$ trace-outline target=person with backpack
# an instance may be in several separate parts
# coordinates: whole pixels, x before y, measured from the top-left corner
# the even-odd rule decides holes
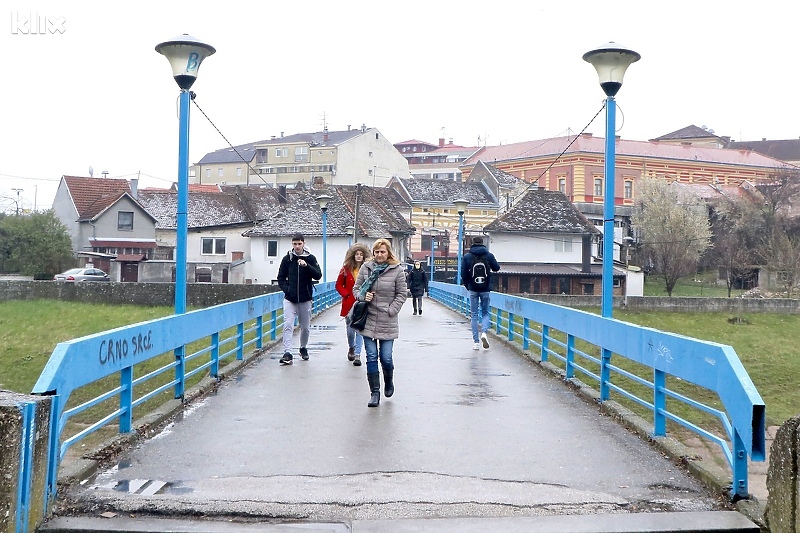
[[[477,236],[472,238],[470,250],[463,256],[461,265],[462,283],[470,294],[471,326],[473,341],[473,350],[479,350],[482,344],[484,349],[489,349],[489,342],[487,334],[490,326],[490,314],[489,316],[491,273],[500,271],[500,266],[495,257],[486,247],[481,236]]]

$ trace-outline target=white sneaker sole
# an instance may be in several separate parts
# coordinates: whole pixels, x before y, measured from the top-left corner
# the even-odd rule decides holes
[[[490,345],[488,339],[485,334],[481,336],[481,342],[484,349],[488,349]]]

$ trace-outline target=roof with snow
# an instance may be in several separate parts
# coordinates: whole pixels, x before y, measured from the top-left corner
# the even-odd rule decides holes
[[[558,191],[551,191],[535,188],[531,188],[522,196],[516,199],[513,206],[503,215],[486,226],[484,230],[488,232],[531,233],[558,233],[581,234],[595,234],[600,232],[569,200],[564,194]]]

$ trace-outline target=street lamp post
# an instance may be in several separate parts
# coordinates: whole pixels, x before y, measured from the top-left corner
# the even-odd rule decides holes
[[[156,51],[167,58],[172,68],[174,78],[181,90],[179,100],[179,151],[178,174],[178,196],[176,234],[176,263],[175,314],[184,314],[186,309],[186,284],[188,221],[187,214],[188,210],[189,138],[189,127],[190,89],[197,77],[200,64],[207,57],[215,53],[215,48],[187,34],[183,34],[169,41],[162,42],[155,47]]]
[[[316,200],[322,212],[322,232],[323,254],[323,283],[327,283],[327,211],[328,207],[327,206],[332,197],[328,195],[324,194],[317,197]]]
[[[439,231],[437,228],[433,227],[428,230],[431,236],[432,251],[431,249],[431,262],[430,281],[434,281],[435,259],[436,241]]]
[[[626,68],[641,58],[638,53],[610,42],[584,54],[583,59],[594,66],[598,74],[600,85],[607,97],[606,102],[605,176],[603,242],[602,283],[601,317],[612,317],[613,301],[613,255],[614,237],[615,157],[615,121],[616,107],[615,96],[621,87]]]
[[[348,248],[352,247],[352,242],[353,236],[355,233],[355,229],[357,229],[353,226],[351,225],[346,227],[346,232],[348,236]]]
[[[461,285],[461,264],[463,256],[463,241],[464,221],[464,217],[469,201],[461,199],[453,201],[459,215],[458,238],[458,245],[457,268],[456,284]]]

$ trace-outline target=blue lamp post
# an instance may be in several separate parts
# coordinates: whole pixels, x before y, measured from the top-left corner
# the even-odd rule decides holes
[[[184,314],[186,309],[186,282],[188,222],[187,214],[188,210],[189,136],[189,127],[190,89],[197,77],[200,64],[207,57],[215,53],[215,48],[187,34],[183,34],[171,40],[158,44],[154,49],[167,58],[172,68],[174,78],[181,90],[179,100],[179,143],[177,219],[176,230],[176,259],[175,314]]]
[[[469,200],[461,199],[453,201],[459,215],[458,238],[458,245],[457,268],[456,284],[461,285],[461,264],[463,256],[463,242],[464,220],[464,215],[469,204]]]
[[[317,197],[316,200],[322,212],[322,231],[323,253],[323,283],[327,283],[327,208],[328,203],[333,197],[324,194]]]
[[[624,75],[627,67],[641,58],[640,54],[611,42],[583,54],[583,59],[594,66],[598,74],[600,85],[606,95],[606,121],[604,177],[605,181],[604,198],[603,247],[601,317],[612,317],[613,301],[613,271],[614,229],[615,210],[614,206],[615,188],[615,121],[616,107],[615,96],[621,87]]]
[[[432,248],[431,252],[430,281],[434,281],[435,261],[436,240],[439,233],[439,229],[433,227],[428,230],[431,236],[431,240]]]

